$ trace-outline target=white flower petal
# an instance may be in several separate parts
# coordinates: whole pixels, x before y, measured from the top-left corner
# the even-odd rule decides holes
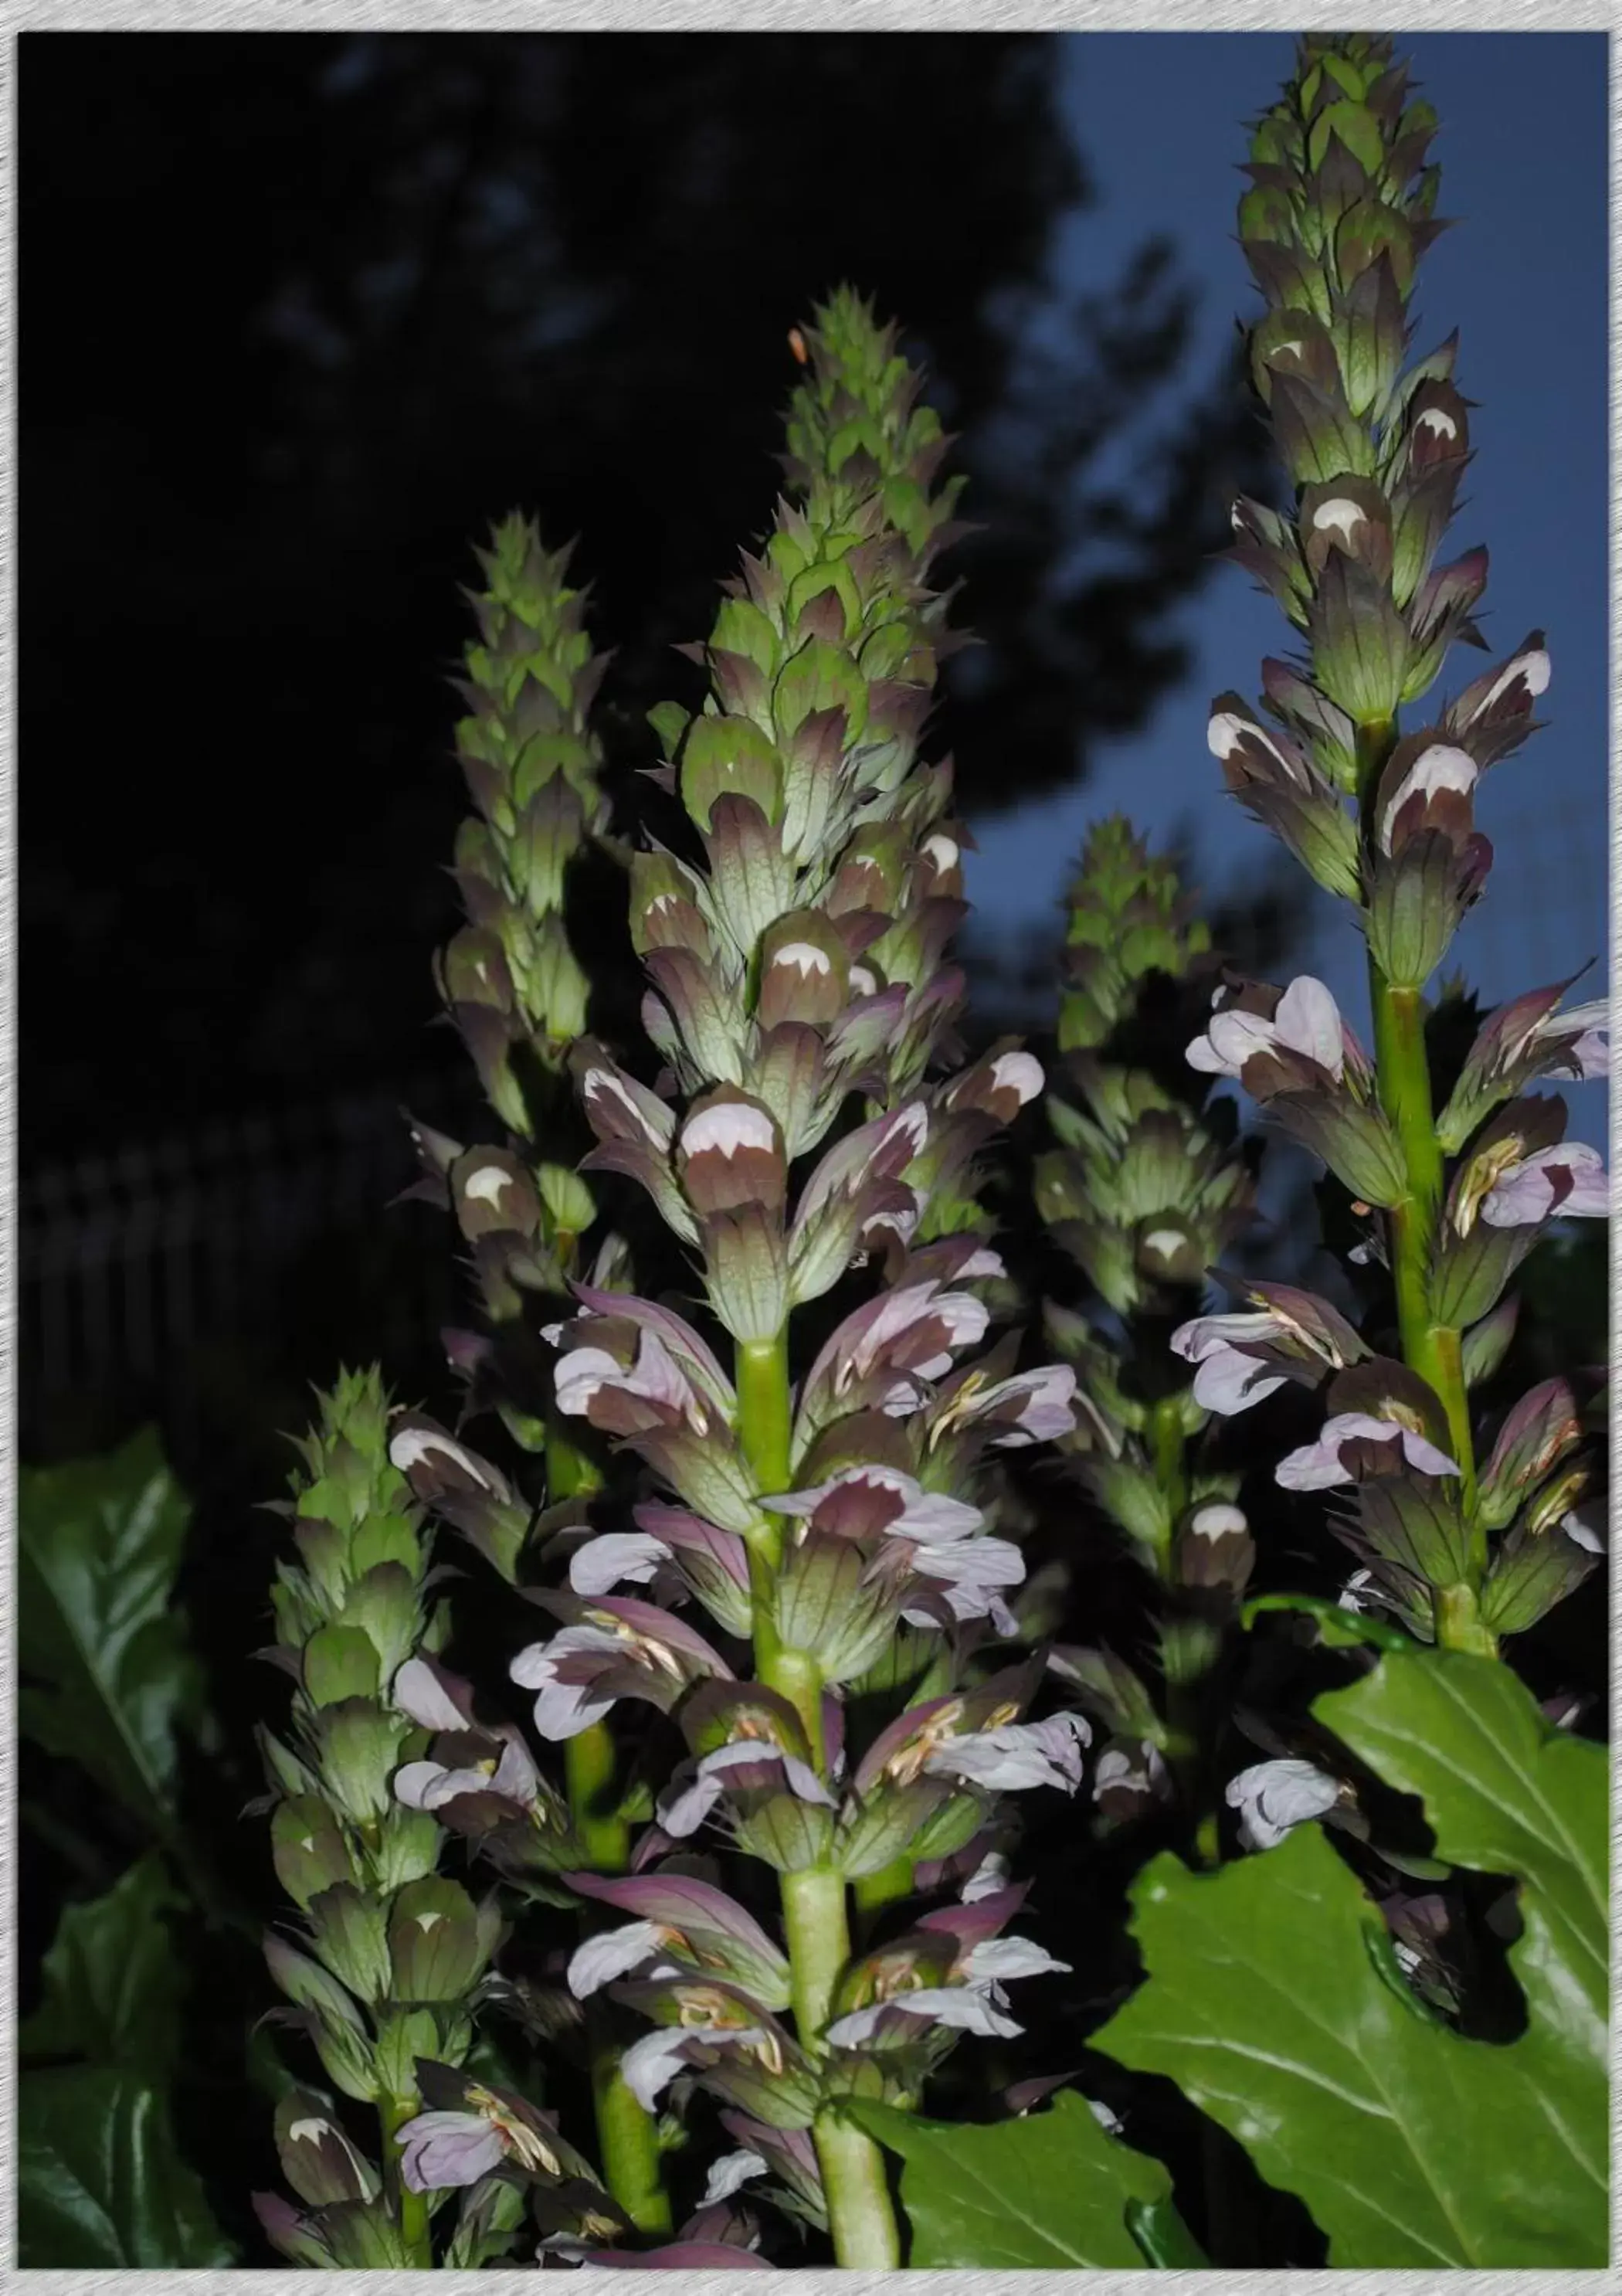
[[[769,2173],[769,2164],[762,2155],[751,2149],[744,2148],[722,2156],[710,2166],[701,2203],[705,2207],[712,2206],[733,2196],[750,2180]]]
[[[1344,1067],[1344,1029],[1335,999],[1323,983],[1312,976],[1302,975],[1294,980],[1283,992],[1273,1022],[1279,1042],[1319,1062],[1339,1080]]]
[[[1056,1959],[1043,1948],[1029,1939],[1005,1937],[984,1939],[975,1944],[961,1964],[963,1974],[971,1984],[989,1984],[995,1987],[1018,1979],[1053,1972],[1069,1972],[1072,1965]]]
[[[459,1732],[468,1727],[470,1718],[457,1706],[431,1668],[418,1656],[406,1660],[395,1673],[391,1692],[394,1705],[422,1727],[439,1732]]]
[[[651,1959],[663,1947],[664,1932],[656,1923],[643,1919],[589,1937],[578,1948],[568,1964],[567,1981],[569,1992],[578,2000],[584,2000],[604,1986]]]
[[[600,1535],[577,1549],[569,1562],[569,1581],[572,1590],[584,1595],[601,1595],[625,1582],[644,1583],[652,1578],[660,1563],[671,1559],[672,1550],[662,1541],[648,1534],[617,1532]]]
[[[1230,1781],[1225,1792],[1227,1804],[1241,1813],[1240,1834],[1246,1846],[1258,1850],[1276,1846],[1295,1825],[1322,1816],[1335,1807],[1339,1798],[1339,1783],[1312,1764],[1298,1759],[1283,1759],[1252,1766]]]
[[[690,2035],[679,2030],[659,2027],[634,2042],[620,2059],[620,2070],[626,2085],[646,2112],[657,2114],[660,2095],[686,2062]]]

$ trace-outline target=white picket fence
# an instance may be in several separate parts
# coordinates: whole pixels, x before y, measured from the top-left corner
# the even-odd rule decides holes
[[[361,1235],[387,1275],[389,1329],[378,1332],[379,1349],[423,1342],[453,1311],[457,1291],[449,1222],[437,1234],[430,1213],[389,1206],[418,1173],[400,1105],[444,1124],[447,1086],[445,1075],[418,1078],[400,1095],[352,1096],[216,1126],[198,1134],[18,1174],[16,1242],[20,1450],[78,1398],[160,1412],[173,1439],[183,1445],[195,1418],[199,1356],[211,1345],[248,1335],[277,1314],[282,1280],[309,1247],[340,1232]]]

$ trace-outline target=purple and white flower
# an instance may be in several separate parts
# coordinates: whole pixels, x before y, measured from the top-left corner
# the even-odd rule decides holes
[[[668,1710],[692,1682],[706,1675],[731,1680],[731,1671],[712,1646],[685,1623],[656,1606],[631,1597],[603,1596],[586,1605],[578,1596],[557,1594],[538,1598],[568,1622],[547,1642],[528,1645],[511,1661],[510,1678],[538,1693],[534,1715],[537,1732],[553,1742],[577,1735],[607,1713],[619,1697],[638,1697]]]
[[[1238,1343],[1271,1341],[1280,1331],[1276,1318],[1268,1312],[1249,1312],[1196,1317],[1174,1331],[1169,1342],[1173,1351],[1198,1366],[1192,1386],[1193,1399],[1203,1408],[1225,1416],[1236,1414],[1286,1384],[1286,1377]]]
[[[1504,1168],[1481,1201],[1479,1216],[1487,1226],[1500,1228],[1536,1226],[1552,1217],[1607,1217],[1610,1210],[1610,1184],[1600,1152],[1590,1146],[1580,1144],[1562,1144],[1539,1150]]]
[[[677,1973],[678,1964],[662,1960],[668,1936],[665,1926],[649,1919],[633,1922],[587,1938],[577,1949],[569,1963],[566,1980],[569,1991],[577,2000],[585,2000],[606,1985],[638,1971],[650,1978]]]
[[[662,2092],[681,2071],[712,2050],[770,2048],[772,2038],[765,2027],[707,2025],[700,2029],[659,2027],[634,2042],[622,2056],[620,2070],[626,2084],[645,2112],[657,2114]]]
[[[569,1583],[576,1593],[587,1596],[605,1594],[622,1583],[647,1583],[654,1578],[660,1565],[672,1560],[672,1549],[659,1538],[644,1533],[615,1532],[600,1535],[578,1547],[569,1561]]]
[[[1024,2030],[1008,2013],[1004,1984],[1020,1978],[1052,1972],[1066,1972],[1071,1968],[1028,1939],[988,1938],[977,1940],[955,1964],[956,1983],[913,1988],[847,2013],[828,2027],[825,2038],[834,2047],[860,2047],[884,2038],[893,2038],[905,2046],[909,2038],[900,2018],[995,2038],[1013,2038]]]
[[[1417,795],[1423,799],[1443,791],[1468,795],[1479,778],[1480,769],[1475,758],[1462,747],[1436,742],[1426,746],[1408,767],[1380,812],[1377,838],[1381,853],[1391,855],[1394,827],[1403,807]]]
[[[927,1492],[916,1479],[897,1469],[872,1464],[842,1469],[825,1481],[806,1490],[762,1496],[761,1506],[776,1513],[810,1520],[815,1529],[847,1538],[882,1534],[936,1545],[969,1538],[984,1523],[980,1509],[942,1494]]]
[[[1295,1825],[1323,1816],[1336,1807],[1341,1796],[1339,1782],[1304,1759],[1284,1758],[1251,1766],[1230,1781],[1225,1791],[1226,1803],[1240,1813],[1239,1832],[1243,1845],[1255,1851],[1275,1847]]]
[[[1425,1437],[1397,1423],[1357,1411],[1336,1414],[1327,1421],[1317,1441],[1288,1453],[1275,1469],[1275,1480],[1284,1488],[1315,1491],[1358,1480],[1352,1469],[1343,1464],[1342,1452],[1348,1445],[1357,1441],[1386,1446],[1400,1442],[1402,1459],[1415,1471],[1433,1475],[1458,1476],[1458,1464]]]
[[[499,1756],[468,1764],[447,1765],[427,1759],[406,1764],[394,1775],[394,1791],[397,1800],[406,1807],[432,1813],[461,1797],[477,1794],[491,1796],[513,1804],[516,1808],[533,1809],[538,1798],[539,1778],[535,1765],[521,1742],[515,1736],[505,1738]]]
[[[530,1645],[513,1658],[509,1669],[512,1681],[538,1693],[534,1713],[535,1726],[541,1736],[555,1742],[576,1735],[591,1726],[612,1709],[618,1693],[599,1687],[598,1677],[622,1662],[625,1653],[620,1636],[603,1627],[583,1623],[564,1627],[548,1644]]]
[[[1317,1062],[1338,1082],[1343,1074],[1346,1053],[1344,1024],[1331,991],[1315,977],[1302,975],[1284,990],[1272,1021],[1254,1013],[1230,1008],[1216,1011],[1205,1034],[1190,1043],[1185,1056],[1190,1065],[1201,1071],[1239,1078],[1246,1062],[1257,1054],[1283,1050],[1298,1053]]]
[[[695,1833],[726,1792],[729,1783],[755,1789],[786,1791],[802,1801],[831,1808],[836,1807],[834,1798],[806,1762],[766,1741],[743,1739],[717,1748],[684,1767],[658,1806],[658,1820],[666,1833],[679,1840]]]
[[[1091,1730],[1080,1716],[1067,1712],[1035,1723],[1018,1723],[947,1737],[933,1746],[922,1765],[924,1772],[987,1789],[1020,1791],[1050,1785],[1072,1795],[1079,1785],[1083,1772],[1082,1750],[1090,1742]]]
[[[558,1409],[567,1415],[589,1416],[594,1399],[606,1388],[642,1399],[685,1420],[698,1434],[707,1431],[709,1419],[700,1396],[656,1332],[644,1329],[639,1335],[635,1360],[627,1367],[607,1349],[589,1343],[572,1348],[560,1357],[554,1376],[554,1393]]]
[[[481,2114],[456,2111],[433,2111],[419,2114],[401,2127],[397,2139],[402,2149],[400,2169],[402,2180],[409,2190],[419,2194],[469,2185],[504,2164],[506,2153],[501,2132]]]
[[[770,2173],[769,2162],[758,2152],[750,2148],[741,2148],[720,2157],[710,2165],[700,2205],[711,2206],[732,2198],[750,2180]]]

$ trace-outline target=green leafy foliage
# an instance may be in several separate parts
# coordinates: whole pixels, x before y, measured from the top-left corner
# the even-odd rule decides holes
[[[1168,2076],[1247,2147],[1263,2177],[1300,2196],[1329,2238],[1331,2267],[1596,2268],[1607,2258],[1607,2046],[1606,1764],[1601,1749],[1552,1728],[1511,1669],[1484,1658],[1417,1649],[1387,1656],[1365,1679],[1319,1699],[1314,1712],[1395,1790],[1421,1798],[1440,1857],[1516,1880],[1522,1928],[1509,1960],[1525,1997],[1526,2030],[1503,2046],[1463,2038],[1421,2006],[1401,1980],[1378,1911],[1317,1825],[1303,1826],[1275,1849],[1198,1876],[1168,1854],[1153,1861],[1137,1884],[1135,1922],[1148,1978],[1094,2043],[1131,2067]]]
[[[66,1907],[43,1965],[45,1994],[42,2005],[19,2029],[18,2046],[23,2063],[78,2058],[109,2066],[126,2065],[156,2079],[172,2067],[176,2053],[182,1980],[174,1939],[163,1916],[183,1906],[156,1852],[131,1866],[105,1896]]]
[[[171,1603],[188,1516],[187,1505],[163,1461],[155,1432],[145,1429],[117,1454],[21,1472],[19,1484],[20,1719],[21,1729],[49,1751],[76,1760],[147,1833],[166,1837],[174,1824],[177,1726],[197,1714],[200,1676]]]
[[[86,2065],[31,2073],[18,2087],[18,2264],[27,2267],[201,2268],[231,2264],[234,2252],[212,2217],[201,2183],[176,2151],[165,2097],[132,2069]]]
[[[847,2103],[847,2114],[904,2160],[901,2197],[910,2229],[910,2268],[994,2267],[1142,2267],[1144,2262],[1203,2263],[1170,2201],[1170,2179],[1163,2165],[1109,2136],[1081,2095],[1063,2090],[1042,2113],[981,2127],[933,2122],[865,2101]]]

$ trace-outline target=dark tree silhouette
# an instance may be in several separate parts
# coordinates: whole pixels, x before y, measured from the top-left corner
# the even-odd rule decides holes
[[[445,864],[462,798],[446,755],[470,537],[514,504],[536,510],[551,537],[578,531],[598,637],[619,648],[605,698],[610,752],[620,771],[651,757],[643,711],[690,679],[669,649],[709,627],[715,584],[769,514],[790,324],[847,275],[905,319],[961,446],[978,533],[956,554],[982,645],[954,661],[949,726],[971,819],[1085,774],[1093,742],[1143,723],[1183,661],[1167,619],[1225,540],[1231,493],[1260,483],[1245,393],[1227,369],[1151,439],[1158,395],[1185,374],[1190,295],[1165,244],[1140,248],[1108,295],[1079,297],[1053,276],[1058,229],[1094,196],[1057,102],[1058,45],[1038,36],[32,35],[21,39],[22,498],[28,575],[22,627],[25,1153],[193,1119],[208,1108],[387,1078],[422,1060],[431,948],[453,921]]]

